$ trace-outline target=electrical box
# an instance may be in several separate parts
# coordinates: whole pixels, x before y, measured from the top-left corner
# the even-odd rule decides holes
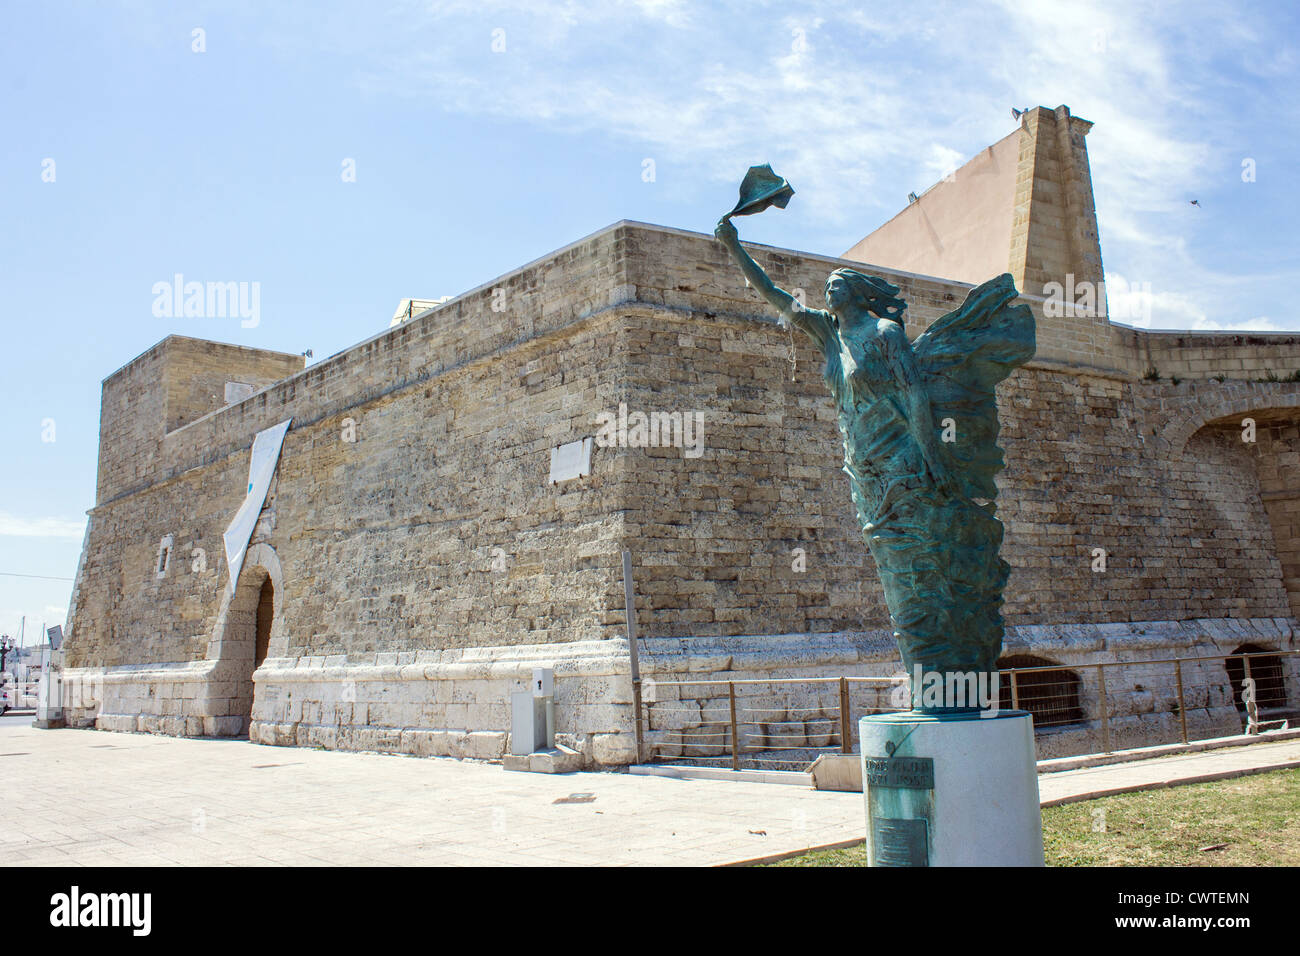
[[[554,747],[554,669],[550,667],[533,668],[529,689],[511,693],[511,733],[510,754],[521,756],[549,750]]]
[[[510,754],[523,756],[548,749],[546,699],[534,696],[531,691],[520,691],[511,694],[511,729]]]

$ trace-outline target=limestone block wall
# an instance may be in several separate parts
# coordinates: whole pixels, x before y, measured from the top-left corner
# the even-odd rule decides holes
[[[508,729],[508,681],[433,676],[404,684],[387,669],[392,660],[473,648],[497,648],[516,673],[524,673],[510,646],[574,645],[563,659],[578,658],[584,637],[612,637],[611,623],[623,618],[617,542],[623,517],[615,489],[621,459],[598,449],[590,477],[554,487],[547,482],[551,447],[591,434],[591,409],[617,403],[619,342],[612,307],[624,293],[612,235],[606,232],[231,405],[165,433],[165,401],[123,403],[115,427],[157,437],[133,451],[129,480],[107,484],[95,510],[79,573],[79,597],[67,644],[69,684],[99,687],[71,717],[113,729],[229,735],[235,722],[269,742],[298,742],[300,734],[350,747],[384,746],[420,731],[420,751],[498,755]],[[275,595],[279,648],[253,677],[258,687],[250,712],[233,713],[237,682],[219,648],[231,641],[222,598],[228,577],[220,537],[244,494],[250,441],[257,431],[289,416],[294,419],[253,545],[272,549],[284,571]],[[580,680],[562,679],[560,731],[593,761],[625,762],[630,700],[590,667]],[[141,398],[166,396],[169,350],[159,347],[128,370]],[[418,688],[421,712],[391,709],[402,688]],[[167,535],[175,545],[170,563],[158,574],[158,544]],[[357,710],[342,718],[337,702],[356,693]],[[477,735],[470,748],[430,741]],[[109,439],[105,458],[119,454]]]
[[[614,529],[620,518],[605,485],[614,476],[615,458],[596,455],[594,476],[581,483],[548,487],[549,448],[585,434],[597,392],[614,392],[616,338],[606,326],[622,280],[607,232],[321,363],[235,405],[163,434],[166,349],[159,346],[128,367],[120,382],[139,393],[120,403],[117,389],[107,400],[104,419],[115,423],[102,442],[103,471],[115,476],[130,455],[130,481],[103,481],[82,563],[80,598],[69,636],[69,666],[199,659],[213,627],[226,574],[220,537],[243,496],[250,442],[258,430],[292,416],[267,521],[286,571],[289,624],[294,653],[364,653],[482,641],[485,627],[502,643],[568,639],[602,624],[604,605],[620,606]],[[153,573],[159,540],[168,533],[176,540],[172,565],[161,579]],[[113,435],[154,435],[122,450]],[[204,570],[192,570],[195,547],[207,555]],[[562,344],[556,337],[563,328],[575,338]],[[576,601],[590,613],[569,613]]]
[[[1011,248],[1011,271],[1022,291],[1040,296],[1049,282],[1064,282],[1064,276],[1072,275],[1076,286],[1084,281],[1096,285],[1102,280],[1103,270],[1085,138],[1093,123],[1071,115],[1069,108],[1063,105],[1051,110],[1041,107],[1029,110],[1023,118]],[[1104,325],[1104,320],[1093,320],[1096,325]]]
[[[1199,333],[1137,329],[1115,324],[1112,328],[1117,363],[1137,376],[1145,376],[1151,369],[1164,379],[1198,380],[1220,378],[1257,381],[1294,379],[1300,375],[1300,333]]]
[[[264,517],[287,577],[285,602],[291,653],[309,655],[383,652],[485,643],[533,643],[571,639],[600,630],[610,610],[621,607],[616,539],[621,517],[606,493],[616,474],[617,457],[597,453],[590,478],[569,485],[547,486],[550,447],[588,431],[588,412],[565,404],[570,391],[611,389],[612,366],[597,355],[570,373],[561,355],[538,352],[531,385],[518,364],[485,363],[291,429],[286,439],[271,503]],[[203,657],[227,574],[220,537],[243,497],[248,452],[243,449],[98,509],[82,574],[81,597],[68,664],[194,660]],[[159,540],[169,533],[176,542],[170,568],[162,578],[155,574]],[[610,333],[594,328],[577,349],[610,352]],[[206,554],[206,566],[196,571],[195,548]]]
[[[1177,458],[1166,457],[1155,443],[1146,441],[1144,412],[1136,397],[1145,385],[1092,376],[1033,371],[1017,375],[1007,384],[1003,436],[1008,465],[1000,482],[999,511],[1008,529],[1003,554],[1014,569],[1007,591],[1006,617],[1011,624],[1044,624],[1061,619],[1059,608],[1070,607],[1069,622],[1114,622],[1229,617],[1280,617],[1289,614],[1285,588],[1250,451],[1232,435],[1197,433]],[[1105,571],[1095,570],[1096,548],[1105,551]]]
[[[640,606],[656,636],[712,636],[842,631],[885,626],[888,614],[852,514],[831,403],[820,379],[820,357],[800,339],[763,320],[763,304],[738,281],[714,244],[655,229],[633,233],[629,277],[639,308],[627,312],[629,409],[703,414],[706,451],[697,459],[667,448],[636,450],[627,472],[629,502],[640,510],[625,539],[637,556]],[[999,393],[1007,464],[999,507],[1008,531],[1004,553],[1014,569],[1006,604],[1011,624],[1047,623],[1069,606],[1071,621],[1116,622],[1289,614],[1286,592],[1252,462],[1243,448],[1202,436],[1172,460],[1158,438],[1165,387],[1106,369],[1039,360],[1010,378]],[[810,304],[821,305],[820,282],[835,262],[766,249],[755,252],[783,287],[805,289]],[[892,274],[912,303],[910,335],[959,302],[966,287]],[[1094,570],[1095,549],[1105,551],[1105,570]]]
[[[163,383],[169,350],[169,340],[164,340],[104,380],[102,387],[96,501],[104,501],[148,479],[148,462],[163,437],[166,414],[166,390]]]
[[[218,352],[164,342],[106,381],[99,498],[92,515],[65,647],[69,672],[103,688],[75,716],[106,727],[230,734],[236,721],[261,741],[491,756],[506,745],[508,692],[543,658],[564,669],[557,719],[566,738],[598,764],[628,759],[631,723],[619,551],[633,551],[640,632],[653,641],[678,641],[677,660],[707,659],[710,640],[748,641],[753,673],[888,666],[887,613],[852,514],[833,413],[813,351],[774,324],[710,237],[623,222],[269,386],[246,400],[167,428],[206,407],[205,389],[174,391],[185,367],[214,382],[247,374],[242,351],[223,372]],[[1000,499],[1013,573],[1005,611],[1013,627],[1125,626],[1113,649],[1145,622],[1289,617],[1293,607],[1275,539],[1290,505],[1265,510],[1260,499],[1292,487],[1287,469],[1269,473],[1224,430],[1204,427],[1209,412],[1300,403],[1300,385],[1147,383],[1102,364],[1080,365],[1061,352],[1015,374],[1000,394],[1008,463]],[[279,567],[270,657],[251,675],[233,664],[221,535],[244,495],[250,444],[257,431],[291,416],[279,468],[253,540]],[[619,409],[701,415],[702,455],[677,447],[596,447],[589,477],[548,485],[550,448],[596,434],[598,414]],[[910,300],[910,335],[962,301],[967,285],[887,272]],[[758,248],[777,281],[820,306],[822,282],[840,260]],[[792,658],[773,635],[805,635],[808,653]],[[1268,434],[1278,461],[1287,461],[1289,433]],[[160,570],[159,543],[170,535],[174,551]],[[678,666],[651,652],[650,673]],[[1106,550],[1106,571],[1093,571],[1094,548]]]
[[[288,377],[304,368],[304,357],[172,335],[104,380],[101,404],[99,473],[96,501],[104,502],[156,478],[158,447],[167,433],[225,406],[225,382],[235,381],[261,388]]]
[[[225,384],[236,382],[260,389],[298,373],[305,367],[306,357],[171,335],[168,340],[169,353],[164,382],[167,398],[165,429],[170,432],[205,415],[226,407]]]

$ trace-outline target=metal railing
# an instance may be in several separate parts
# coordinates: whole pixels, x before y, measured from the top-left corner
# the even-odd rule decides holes
[[[1000,672],[999,707],[1032,713],[1040,756],[1063,756],[1122,749],[1257,731],[1300,715],[1300,651],[1262,650],[1216,656],[1008,667]],[[636,735],[644,759],[740,768],[747,764],[774,769],[805,769],[820,753],[854,753],[856,720],[866,714],[905,711],[909,705],[905,675],[725,680],[649,680],[642,682]]]
[[[819,752],[853,753],[854,716],[898,710],[897,695],[906,682],[894,677],[847,676],[822,678],[782,678],[731,680],[647,681],[642,688],[644,739],[651,759],[718,764],[723,757],[729,757],[731,768],[740,769],[745,755],[763,754],[767,763],[787,762],[806,766]],[[858,707],[853,706],[853,687],[860,688]],[[774,687],[786,691],[779,695],[770,692]],[[797,687],[805,693],[790,694]]]

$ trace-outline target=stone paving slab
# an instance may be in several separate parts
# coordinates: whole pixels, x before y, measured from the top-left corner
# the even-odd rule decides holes
[[[0,859],[40,866],[133,865],[712,865],[862,838],[864,825],[862,795],[747,782],[671,779],[616,773],[552,775],[505,772],[500,766],[455,760],[265,747],[248,742],[0,726]]]

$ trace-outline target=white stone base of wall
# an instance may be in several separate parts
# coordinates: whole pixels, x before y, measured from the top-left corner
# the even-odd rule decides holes
[[[509,750],[510,694],[529,689],[534,667],[553,667],[557,742],[583,754],[591,767],[622,765],[635,761],[631,680],[626,641],[594,641],[573,643],[480,648],[451,651],[380,654],[363,664],[340,657],[267,660],[257,671],[251,737],[258,743],[498,760]]]
[[[1035,735],[1039,759],[1099,752],[1132,748],[1182,740],[1173,665],[1147,663],[1172,658],[1212,658],[1228,655],[1246,643],[1281,652],[1300,649],[1300,625],[1293,619],[1257,618],[1007,627],[1003,655],[1034,655],[1071,668],[1079,679],[1079,705],[1085,719],[1078,723],[1042,730]],[[721,757],[730,753],[729,703],[725,687],[677,686],[674,682],[693,680],[733,681],[784,678],[895,677],[893,683],[850,683],[852,717],[907,706],[898,691],[907,683],[892,634],[882,631],[837,634],[643,640],[641,644],[646,753],[665,759]],[[761,720],[738,716],[740,743],[753,750],[770,746],[822,746],[839,743],[839,687],[830,683],[739,687],[743,709],[761,712]],[[1244,725],[1221,660],[1182,665],[1188,738],[1198,739],[1242,733]],[[1300,708],[1300,656],[1283,657],[1290,705]],[[1103,733],[1097,664],[1120,661],[1130,666],[1106,668],[1107,728]]]
[[[628,647],[625,639],[377,655],[363,662],[342,657],[270,658],[252,675],[256,686],[251,715],[237,713],[239,694],[226,665],[214,661],[64,670],[64,708],[69,726],[190,736],[243,736],[263,744],[497,760],[509,751],[510,693],[528,688],[534,667],[554,667],[557,742],[583,754],[590,769],[637,763]],[[1079,678],[1079,704],[1086,718],[1077,724],[1041,731],[1036,736],[1039,760],[1103,750],[1096,663],[1125,660],[1133,666],[1107,669],[1108,732],[1111,751],[1177,741],[1181,732],[1172,666],[1141,663],[1176,657],[1220,657],[1249,642],[1276,651],[1297,650],[1300,627],[1291,619],[1219,619],[1199,621],[1008,627],[1004,654],[1032,654],[1072,667]],[[855,676],[900,677],[892,684],[851,684],[852,717],[897,706],[902,670],[891,634],[879,632],[641,640],[640,653],[646,732],[641,757],[720,756],[729,751],[729,706],[724,691],[674,685],[683,680],[755,680]],[[827,746],[837,742],[839,686],[795,684],[760,687],[764,719],[745,730],[750,745]],[[1188,736],[1193,739],[1239,733],[1243,727],[1221,662],[1182,665]],[[1292,705],[1300,705],[1300,657],[1283,658]],[[683,732],[718,733],[693,746],[681,746]]]
[[[534,667],[555,669],[556,742],[582,753],[590,767],[617,766],[635,762],[632,695],[626,640],[381,654],[360,662],[342,656],[268,659],[252,674],[255,687],[251,714],[235,714],[239,697],[231,682],[222,680],[222,667],[213,661],[105,668],[73,668],[64,671],[65,704],[69,726],[187,736],[244,736],[263,744],[498,760],[509,750],[510,693],[529,688]]]
[[[239,737],[247,730],[247,717],[236,712],[237,682],[230,666],[217,660],[98,668],[69,668],[64,670],[61,691],[67,726],[169,734],[175,736]]]

